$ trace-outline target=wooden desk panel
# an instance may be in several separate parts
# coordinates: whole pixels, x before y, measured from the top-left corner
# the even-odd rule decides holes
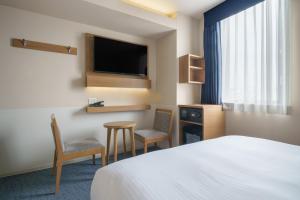
[[[221,105],[210,105],[195,104],[191,105],[179,105],[179,109],[182,108],[189,108],[202,109],[203,113],[202,114],[202,118],[203,122],[202,123],[202,127],[203,139],[205,140],[220,137],[225,135],[225,114],[223,110]],[[180,144],[183,144],[183,131],[182,129],[185,124],[190,123],[185,121],[181,120],[179,120],[179,140]],[[193,122],[191,122],[191,124],[193,124]]]

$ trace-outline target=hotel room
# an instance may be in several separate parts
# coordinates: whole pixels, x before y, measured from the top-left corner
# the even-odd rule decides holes
[[[70,0],[0,0],[0,200],[30,199],[47,200],[213,200],[300,200],[300,59],[300,0]]]

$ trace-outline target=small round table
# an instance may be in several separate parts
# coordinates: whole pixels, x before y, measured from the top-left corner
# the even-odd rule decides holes
[[[105,122],[104,127],[107,128],[107,155],[106,160],[108,164],[109,158],[109,151],[110,147],[111,135],[112,130],[114,130],[114,161],[117,161],[117,157],[118,149],[117,150],[118,142],[117,138],[118,132],[118,130],[121,129],[123,130],[123,146],[124,154],[126,151],[126,134],[125,136],[126,131],[124,130],[128,129],[130,132],[131,143],[131,147],[132,155],[134,156],[136,155],[135,148],[134,129],[136,125],[136,123],[131,121],[119,121],[115,122],[112,122],[106,123]]]

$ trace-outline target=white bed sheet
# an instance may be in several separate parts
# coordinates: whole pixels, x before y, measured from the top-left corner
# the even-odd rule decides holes
[[[227,136],[221,138],[185,145],[170,149],[157,151],[117,162],[101,169],[97,171],[92,184],[91,195],[92,200],[300,200],[300,147],[272,141],[261,139],[239,136]]]

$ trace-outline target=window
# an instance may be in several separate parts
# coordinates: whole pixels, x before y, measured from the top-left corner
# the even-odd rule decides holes
[[[222,57],[222,99],[223,103],[234,110],[256,112],[254,111],[273,113],[287,113],[288,91],[288,68],[289,64],[288,41],[287,4],[287,0],[267,0],[259,4],[235,15],[221,21],[221,35]]]

